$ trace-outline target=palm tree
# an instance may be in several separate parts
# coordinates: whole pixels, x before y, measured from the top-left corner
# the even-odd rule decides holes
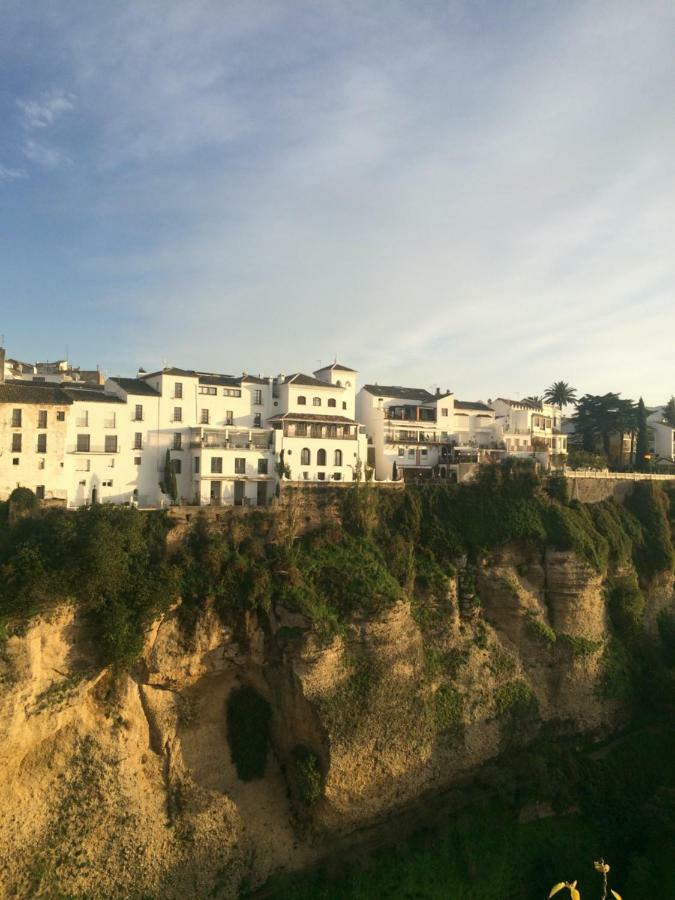
[[[541,406],[542,402],[542,398],[536,395],[532,395],[525,398],[521,401],[523,405]]]
[[[572,405],[576,405],[577,400],[576,395],[576,389],[572,387],[567,383],[563,381],[556,381],[544,391],[544,398],[547,403],[558,406],[561,412],[561,419],[563,406]]]

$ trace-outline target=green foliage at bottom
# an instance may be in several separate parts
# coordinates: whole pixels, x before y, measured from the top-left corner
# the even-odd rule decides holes
[[[240,779],[245,782],[264,777],[269,743],[269,726],[271,715],[271,707],[252,687],[244,686],[231,691],[227,704],[227,735],[232,759]]]
[[[675,838],[675,768],[672,762],[675,751],[675,728],[639,732],[609,744],[600,754],[592,747],[586,756],[571,746],[567,754],[557,745],[502,761],[502,773],[509,773],[512,785],[500,804],[476,797],[468,810],[448,816],[448,823],[419,831],[408,838],[360,858],[349,852],[342,860],[332,859],[328,868],[297,876],[280,876],[268,883],[265,895],[273,900],[422,900],[494,900],[507,897],[522,900],[539,900],[547,896],[551,885],[562,880],[578,880],[583,898],[600,897],[600,883],[592,862],[602,856],[611,863],[613,883],[621,885],[622,897],[642,900],[675,896],[675,860],[670,849]],[[581,813],[518,823],[516,809],[523,798],[546,801],[546,791],[559,790],[561,778],[567,783],[567,804],[581,805]],[[548,767],[548,786],[533,796],[530,788],[539,769]]]
[[[322,792],[322,785],[323,779],[320,759],[312,750],[303,745],[299,745],[293,749],[292,758],[292,770],[301,803],[306,807],[311,807],[320,799]]]

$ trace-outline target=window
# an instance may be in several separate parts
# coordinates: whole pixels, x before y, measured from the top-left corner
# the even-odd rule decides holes
[[[344,427],[343,425],[343,436],[346,437],[350,437],[350,427],[349,425],[345,425]]]
[[[202,409],[200,416],[200,424],[209,425],[209,409]]]
[[[311,451],[307,448],[303,448],[301,451],[301,465],[307,466],[311,464]]]
[[[405,453],[405,449],[403,447],[399,447],[398,450],[398,456],[400,457],[404,457]]]
[[[258,475],[264,475],[268,474],[268,459],[258,459]]]
[[[346,401],[343,401],[342,404],[342,409],[345,410],[347,409],[347,405]]]
[[[77,441],[76,445],[77,449],[77,452],[90,452],[90,435],[86,434],[77,434]]]
[[[180,475],[182,471],[182,459],[171,459],[171,468],[174,474]]]
[[[222,457],[211,457],[211,474],[222,474],[223,469],[222,464]]]
[[[226,388],[222,391],[224,396],[235,397],[241,397],[241,389],[236,389]]]
[[[142,404],[136,404],[135,407],[134,417],[134,421],[143,421],[143,408]]]
[[[213,386],[199,386],[199,393],[213,396],[217,394],[217,388]]]
[[[408,456],[411,458],[414,458],[415,456],[415,450],[411,448],[408,452]]]
[[[37,434],[37,453],[47,453],[47,434],[46,433],[42,434]]]
[[[325,480],[325,473],[323,472],[318,472],[317,475],[317,479],[321,481]]]
[[[307,436],[307,427],[306,423],[297,423],[295,432],[296,436]]]
[[[262,424],[261,421],[261,415],[262,414],[258,413],[254,415],[254,427],[260,428]]]
[[[12,434],[12,452],[18,453],[22,451],[22,436],[20,433]]]
[[[342,466],[342,452],[340,449],[336,449],[334,455],[334,465],[337,466]]]
[[[39,459],[38,462],[38,469],[44,470],[45,468],[45,460],[43,459]]]
[[[245,458],[235,458],[235,465],[234,469],[236,474],[246,474],[246,462]]]
[[[14,457],[16,458],[13,458],[12,463],[14,466],[18,466],[20,462],[20,460],[18,457]]]
[[[104,422],[104,428],[116,428],[116,415],[117,414],[113,413],[105,417]]]
[[[331,424],[326,427],[326,431],[327,437],[332,438],[337,438],[337,425]]]
[[[118,440],[116,435],[106,435],[104,439],[104,448],[106,453],[117,453],[118,444]]]
[[[297,397],[297,401],[298,405],[306,405],[306,397],[301,395]]]
[[[61,422],[65,421],[65,411],[61,410],[57,411],[56,416],[57,421],[61,421]]]
[[[329,398],[327,402],[327,406],[332,408],[336,407],[336,399],[334,398]]]
[[[38,423],[37,428],[42,429],[47,428],[47,410],[40,410],[38,413]]]
[[[322,426],[319,424],[312,424],[310,427],[310,433],[311,437],[316,438],[322,438]]]
[[[173,446],[172,444],[174,450],[182,450],[182,432],[178,432],[173,434]]]
[[[134,465],[136,466],[140,466],[142,461],[142,458],[140,457],[134,457]]]
[[[321,406],[321,398],[319,397],[314,397],[312,402],[314,407],[318,407]]]
[[[134,433],[134,442],[133,449],[138,450],[142,449],[143,445],[143,437],[142,433]]]
[[[13,409],[12,414],[12,418],[11,427],[17,428],[22,427],[22,409]]]
[[[326,453],[325,449],[319,449],[317,453],[317,466],[326,466]]]
[[[80,411],[77,416],[76,421],[76,427],[88,427],[89,423],[88,411]]]
[[[304,481],[305,480],[308,480],[309,476],[309,474],[306,470],[302,473]]]
[[[193,467],[195,475],[200,473],[200,456],[199,458],[198,456],[194,458],[194,463]]]
[[[226,411],[225,416],[225,424],[229,426],[233,425],[234,423],[234,415],[233,411]]]
[[[262,405],[262,389],[255,389],[254,392],[253,401],[254,405]]]
[[[448,409],[446,408],[442,408],[441,411],[441,416],[446,417],[448,416]]]
[[[427,456],[428,454],[428,449],[426,448],[422,448],[421,451],[421,456]]]
[[[340,472],[334,472],[332,477],[334,478],[332,479],[338,481],[341,480],[342,476]]]
[[[173,412],[173,421],[176,422],[181,422],[182,420],[182,408],[180,407],[174,407]]]
[[[174,399],[183,399],[183,387],[182,383],[174,383]]]
[[[45,485],[37,485],[35,490],[36,500],[45,500]]]

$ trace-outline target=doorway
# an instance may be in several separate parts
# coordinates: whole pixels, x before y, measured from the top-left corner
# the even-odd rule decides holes
[[[222,498],[222,481],[212,481],[210,489],[210,501],[211,505],[220,505]]]
[[[258,506],[263,506],[267,505],[267,482],[257,482],[257,489],[256,502]]]
[[[244,505],[245,493],[245,482],[240,480],[234,482],[234,506],[240,506]]]

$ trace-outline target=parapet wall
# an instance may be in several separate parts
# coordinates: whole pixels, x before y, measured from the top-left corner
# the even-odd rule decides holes
[[[655,475],[639,473],[576,472],[566,472],[569,498],[584,503],[595,503],[612,498],[620,503],[632,493],[636,481],[656,481],[660,483],[675,482],[675,475]]]

